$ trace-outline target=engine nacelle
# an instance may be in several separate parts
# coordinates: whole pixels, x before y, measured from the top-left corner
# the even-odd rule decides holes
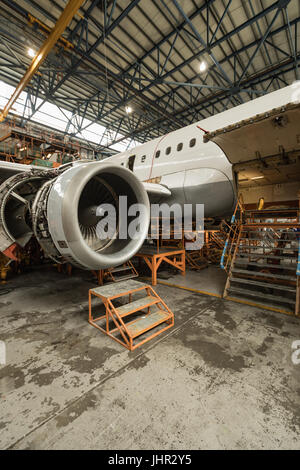
[[[5,235],[10,244],[14,242],[19,243],[18,236],[18,217],[22,222],[22,237],[34,234],[46,254],[57,262],[67,261],[80,268],[97,270],[117,266],[127,261],[139,250],[147,235],[150,218],[150,206],[148,196],[142,184],[131,171],[120,166],[98,162],[80,163],[62,171],[38,173],[34,172],[11,178],[13,185],[10,197],[5,197],[0,212]],[[134,204],[142,204],[145,209],[139,215],[139,225],[138,236],[133,239],[121,237],[119,231],[119,196],[127,196],[128,207]],[[98,213],[97,208],[103,204],[111,204],[115,209],[117,220],[115,233],[109,239],[99,238],[97,226],[103,215]],[[13,178],[21,179],[26,191],[26,198],[15,191],[16,185]],[[13,204],[15,216],[12,223],[8,224],[7,204]],[[9,232],[9,225],[14,228],[14,233]],[[30,187],[33,194],[27,194]],[[5,184],[9,186],[9,179],[0,188]],[[134,218],[128,217],[128,223]],[[26,184],[27,178],[30,185]],[[3,192],[7,194],[7,189]]]
[[[11,246],[15,244],[24,247],[27,243],[33,234],[31,220],[31,206],[38,190],[50,177],[55,177],[55,173],[42,171],[31,172],[29,171],[15,174],[4,181],[0,187],[0,251],[4,252]]]
[[[88,163],[76,166],[68,170],[57,178],[50,191],[47,204],[47,215],[51,238],[62,257],[71,263],[85,269],[103,269],[119,265],[132,258],[142,245],[147,235],[150,218],[150,208],[148,196],[141,182],[136,178],[132,172],[119,166],[108,164]],[[119,219],[118,208],[119,196],[128,196],[128,206],[135,203],[143,204],[147,209],[143,214],[139,239],[121,239],[117,231],[110,240],[99,240],[96,229],[99,218],[96,212],[98,206],[104,203],[114,205]]]

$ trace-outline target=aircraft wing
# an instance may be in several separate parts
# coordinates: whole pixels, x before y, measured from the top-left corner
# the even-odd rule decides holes
[[[18,173],[27,172],[31,171],[33,169],[49,170],[51,168],[28,165],[24,165],[24,164],[0,161],[0,183],[12,176]],[[160,184],[144,182],[142,183],[149,196],[150,200],[157,199],[165,198],[171,195],[171,191],[165,186]]]
[[[153,183],[143,182],[143,185],[150,199],[150,200],[157,199],[165,198],[171,196],[171,192],[167,187],[160,184]]]
[[[19,173],[32,170],[31,169],[31,165],[27,165],[16,163],[1,161],[0,162],[0,180],[2,181],[18,173]]]

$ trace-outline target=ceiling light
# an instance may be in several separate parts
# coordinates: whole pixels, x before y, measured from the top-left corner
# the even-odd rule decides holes
[[[206,71],[207,67],[207,63],[204,61],[203,60],[200,64],[199,68],[200,70],[200,72],[202,72]]]
[[[28,48],[28,51],[27,52],[29,57],[34,58],[35,56],[35,52],[32,48]]]
[[[264,176],[258,176],[251,178],[251,180],[255,180],[264,178]]]
[[[126,106],[125,109],[126,113],[129,114],[134,110],[129,106]]]

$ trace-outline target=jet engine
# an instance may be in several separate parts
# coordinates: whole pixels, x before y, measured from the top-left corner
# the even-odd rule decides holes
[[[15,244],[23,247],[34,234],[46,254],[55,261],[61,263],[66,261],[83,269],[104,269],[122,264],[132,257],[138,251],[147,235],[150,217],[150,207],[147,193],[143,185],[131,171],[120,166],[98,162],[80,163],[52,170],[33,169],[16,174],[7,179],[0,187],[0,250],[4,252]],[[119,201],[121,196],[127,196],[127,207],[140,203],[144,209],[140,211],[138,219],[138,229],[134,238],[121,236]],[[108,238],[103,235],[103,229],[99,231],[99,223],[105,216],[107,224],[111,213],[104,210],[107,204],[114,208],[115,222],[113,231]],[[126,215],[126,224],[130,224],[136,216]]]

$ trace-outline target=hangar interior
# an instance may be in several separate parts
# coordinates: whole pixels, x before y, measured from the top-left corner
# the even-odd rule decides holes
[[[300,55],[300,2],[292,0],[69,0],[0,0],[0,320],[0,449],[299,449],[300,423],[300,237]],[[139,239],[128,242],[121,239],[121,210],[119,206],[117,227],[108,240],[99,242],[97,206],[103,201],[116,207],[124,194],[133,203],[175,202],[179,192],[174,180],[182,178],[185,201],[193,197],[194,186],[203,184],[206,202],[196,196],[192,203],[205,203],[203,224],[194,219],[188,230],[173,217],[167,234],[163,217],[143,216]],[[214,172],[221,154],[231,174],[230,187],[234,194],[230,208],[225,212],[220,208],[226,197]],[[206,158],[213,147],[211,162],[199,170],[189,160]],[[175,168],[172,188],[163,164]],[[197,250],[187,248],[198,236],[204,242]],[[214,213],[205,212],[205,204],[215,206]],[[269,105],[263,107],[256,99],[269,99]],[[143,166],[151,169],[147,177],[141,176]],[[189,134],[192,125],[197,131],[196,138]],[[290,99],[283,98],[284,90],[289,90]],[[210,188],[202,181],[212,181]]]

